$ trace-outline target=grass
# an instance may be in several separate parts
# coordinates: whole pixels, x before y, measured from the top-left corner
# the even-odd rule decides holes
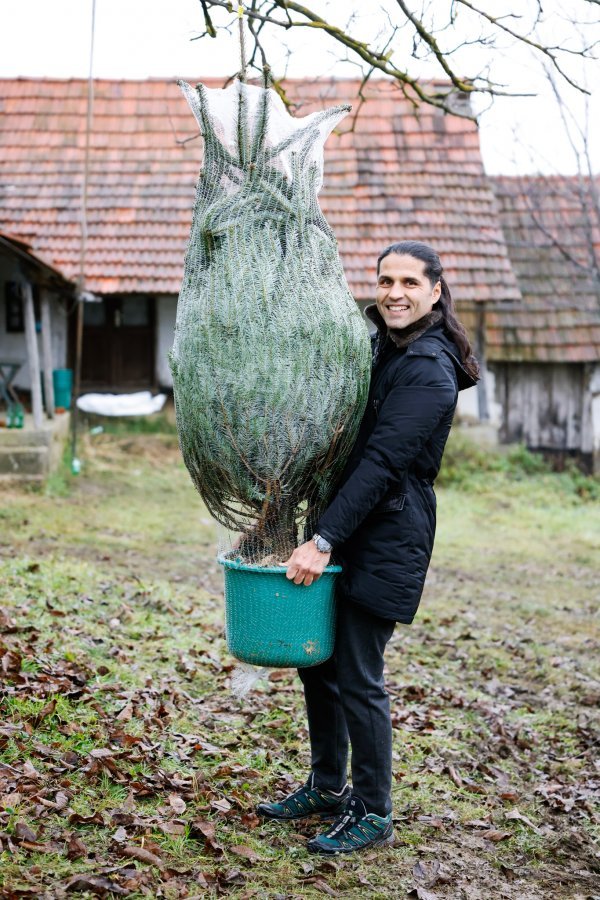
[[[0,654],[5,678],[0,710],[0,874],[6,896],[59,896],[78,874],[84,896],[125,890],[130,898],[213,896],[281,898],[336,896],[403,897],[412,889],[442,897],[574,898],[592,896],[598,876],[598,778],[596,768],[600,692],[597,631],[598,483],[571,470],[555,475],[527,451],[485,452],[454,433],[440,480],[437,545],[416,625],[397,628],[387,655],[394,730],[394,808],[398,840],[394,849],[326,862],[307,855],[304,842],[316,826],[261,824],[252,813],[257,800],[291,789],[304,778],[310,762],[299,682],[292,672],[276,671],[241,703],[228,690],[233,665],[223,638],[221,576],[215,561],[217,534],[182,465],[171,424],[159,426],[115,427],[82,439],[83,473],[70,474],[68,460],[43,490],[5,490],[0,515]]]

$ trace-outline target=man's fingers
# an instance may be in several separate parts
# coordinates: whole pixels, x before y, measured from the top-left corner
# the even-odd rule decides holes
[[[309,570],[300,568],[296,566],[291,566],[286,573],[286,577],[298,585],[303,584],[310,585],[315,577],[313,575]]]

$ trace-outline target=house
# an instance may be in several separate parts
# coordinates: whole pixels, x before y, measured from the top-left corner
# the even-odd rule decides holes
[[[0,321],[0,400],[3,404],[7,424],[19,422],[17,430],[0,430],[0,481],[17,476],[36,481],[42,479],[59,457],[61,442],[68,428],[68,417],[55,417],[56,410],[53,373],[54,361],[65,357],[66,349],[61,340],[65,333],[64,325],[74,302],[74,286],[47,260],[32,252],[31,247],[22,240],[4,232],[0,232],[0,278],[3,300]],[[17,384],[28,389],[31,396],[32,415],[23,418]],[[49,418],[44,417],[44,406]]]
[[[486,359],[496,378],[496,391],[502,410],[500,437],[505,442],[520,442],[553,458],[560,467],[567,456],[574,457],[588,471],[600,472],[600,179],[556,177],[506,177],[490,179],[498,201],[501,221],[511,261],[520,287],[523,302],[489,306],[486,316]]]
[[[404,238],[424,239],[439,250],[460,314],[471,332],[478,353],[483,356],[486,308],[521,301],[520,289],[510,261],[490,182],[484,172],[475,123],[428,106],[416,111],[397,86],[386,80],[373,80],[364,88],[365,103],[358,101],[360,80],[290,81],[286,89],[300,116],[325,106],[351,102],[360,114],[348,116],[326,144],[322,207],[337,236],[350,289],[362,307],[373,299],[376,256],[389,242]],[[84,306],[82,389],[125,391],[172,385],[166,356],[171,345],[177,300],[202,149],[195,121],[174,80],[156,79],[145,81],[95,80],[88,181],[85,287],[96,299]],[[81,240],[80,211],[84,164],[87,81],[15,79],[0,81],[0,106],[3,122],[0,158],[0,225],[48,259],[72,283],[79,276]],[[461,398],[461,411],[475,419],[489,417],[494,393],[490,375]],[[75,338],[72,318],[55,318],[55,367],[73,364]],[[0,305],[6,303],[6,282],[0,286]],[[0,355],[8,340],[0,325]],[[223,86],[221,80],[203,79],[211,87]],[[26,373],[20,373],[17,384],[27,386]]]

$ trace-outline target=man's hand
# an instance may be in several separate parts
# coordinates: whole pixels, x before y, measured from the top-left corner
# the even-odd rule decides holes
[[[309,540],[294,550],[290,558],[284,563],[287,567],[286,577],[298,585],[303,583],[308,586],[318,579],[329,562],[331,554],[320,552],[313,541]]]

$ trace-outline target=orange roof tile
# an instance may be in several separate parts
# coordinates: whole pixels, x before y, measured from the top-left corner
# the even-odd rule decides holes
[[[493,195],[482,167],[477,129],[471,121],[423,107],[418,115],[391,81],[370,81],[357,119],[347,118],[326,144],[325,185],[321,195],[321,205],[338,238],[350,287],[358,300],[372,299],[375,258],[387,243],[407,237],[433,243],[443,259],[457,301],[517,301],[520,296],[496,214]],[[178,293],[202,151],[196,123],[174,80],[96,81],[88,197],[88,242],[86,287],[99,293],[132,291]],[[70,278],[77,277],[80,239],[79,208],[82,182],[87,84],[85,80],[0,79],[0,111],[4,120],[0,140],[0,226],[30,242],[37,250],[50,253],[57,266]],[[358,103],[359,80],[289,81],[288,92],[300,115],[340,102]],[[201,79],[211,87],[222,86],[222,80]]]

